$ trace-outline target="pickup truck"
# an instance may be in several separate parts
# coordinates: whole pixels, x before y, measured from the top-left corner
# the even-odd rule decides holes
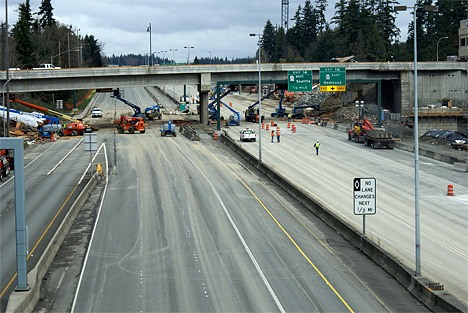
[[[240,141],[242,142],[247,141],[251,141],[255,142],[256,140],[256,134],[254,130],[247,128],[246,128],[240,131]]]
[[[35,68],[33,68],[33,70],[37,70],[50,69],[61,69],[61,67],[54,66],[53,64],[40,64],[39,67]]]

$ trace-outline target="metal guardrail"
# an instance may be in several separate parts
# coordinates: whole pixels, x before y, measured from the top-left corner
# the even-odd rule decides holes
[[[191,127],[186,125],[181,125],[179,131],[180,133],[189,139],[193,141],[200,141],[200,137],[198,133],[192,128]]]

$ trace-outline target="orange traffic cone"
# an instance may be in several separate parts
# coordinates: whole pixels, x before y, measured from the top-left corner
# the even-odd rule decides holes
[[[54,142],[55,142],[55,135],[53,132],[51,135],[51,141]]]

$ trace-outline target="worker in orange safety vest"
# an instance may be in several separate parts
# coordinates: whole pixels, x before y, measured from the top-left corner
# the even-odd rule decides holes
[[[280,129],[278,126],[276,130],[277,141],[279,144],[280,140]]]

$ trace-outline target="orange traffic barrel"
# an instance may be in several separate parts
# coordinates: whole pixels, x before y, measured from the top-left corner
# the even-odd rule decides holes
[[[447,196],[454,196],[453,185],[451,184],[449,184],[447,188]]]
[[[214,132],[213,137],[214,140],[218,140],[218,133],[216,132]]]
[[[269,126],[271,125],[267,124],[266,124],[265,128],[267,129],[265,130],[269,130]]]
[[[265,124],[263,122],[261,125],[262,129],[266,128],[265,127]]]
[[[55,139],[55,135],[53,132],[51,135],[51,141],[53,141],[54,143]]]
[[[229,106],[232,107],[232,102],[229,102]]]
[[[296,127],[293,123],[292,128],[292,132],[295,133],[296,133]]]
[[[291,123],[289,121],[287,124],[287,125],[288,130],[291,126]]]

